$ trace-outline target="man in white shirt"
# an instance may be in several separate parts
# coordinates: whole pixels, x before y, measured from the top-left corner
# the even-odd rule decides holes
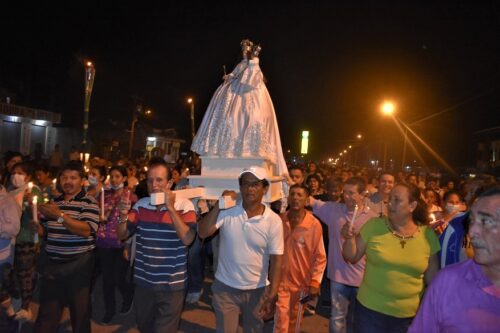
[[[267,171],[260,167],[252,167],[243,170],[240,175],[239,181],[242,203],[232,208],[220,211],[217,204],[214,209],[201,220],[198,227],[199,237],[205,238],[220,230],[219,260],[214,282],[212,286],[213,296],[213,305],[216,315],[217,332],[236,332],[238,328],[239,317],[240,311],[243,318],[243,332],[263,332],[263,317],[269,315],[276,301],[280,277],[281,262],[284,248],[283,239],[283,229],[280,217],[268,207],[262,203],[262,199],[269,187],[269,183],[266,179]],[[230,195],[236,199],[236,193],[232,191],[224,191],[223,195]]]

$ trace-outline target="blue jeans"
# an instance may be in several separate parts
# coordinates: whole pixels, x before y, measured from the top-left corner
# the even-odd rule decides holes
[[[406,333],[414,317],[404,318],[400,318],[384,314],[370,309],[364,306],[358,301],[356,301],[355,318],[355,322],[354,333]]]
[[[188,292],[202,292],[203,287],[205,260],[210,251],[210,239],[205,239],[203,242],[197,235],[194,241],[189,248],[188,255]]]
[[[358,288],[340,283],[331,280],[330,283],[331,307],[330,328],[330,333],[353,333],[354,314],[354,310]]]

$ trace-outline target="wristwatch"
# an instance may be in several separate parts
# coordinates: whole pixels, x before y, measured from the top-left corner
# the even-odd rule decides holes
[[[62,224],[64,221],[64,213],[61,212],[59,217],[57,218],[57,222]]]

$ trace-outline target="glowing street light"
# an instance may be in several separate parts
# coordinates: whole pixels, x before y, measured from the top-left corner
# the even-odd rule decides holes
[[[396,108],[394,103],[389,101],[385,101],[381,106],[381,111],[383,114],[389,116],[394,114]]]
[[[385,101],[381,106],[380,111],[386,116],[393,116],[394,113],[396,108],[394,103],[390,101]],[[383,166],[384,170],[386,168],[387,150],[387,143],[388,142],[384,141],[384,151],[383,162]]]
[[[362,134],[357,134],[356,138],[357,136],[357,139],[362,139]]]

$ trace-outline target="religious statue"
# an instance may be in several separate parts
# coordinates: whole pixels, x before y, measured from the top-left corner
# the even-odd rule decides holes
[[[191,150],[202,156],[217,156],[227,158],[250,157],[258,157],[266,159],[276,166],[277,175],[287,174],[287,168],[283,155],[280,137],[275,112],[271,98],[265,84],[263,75],[259,65],[259,56],[262,46],[253,44],[249,39],[241,41],[242,59],[230,74],[224,76],[224,81],[217,89],[214,94],[191,146]]]

